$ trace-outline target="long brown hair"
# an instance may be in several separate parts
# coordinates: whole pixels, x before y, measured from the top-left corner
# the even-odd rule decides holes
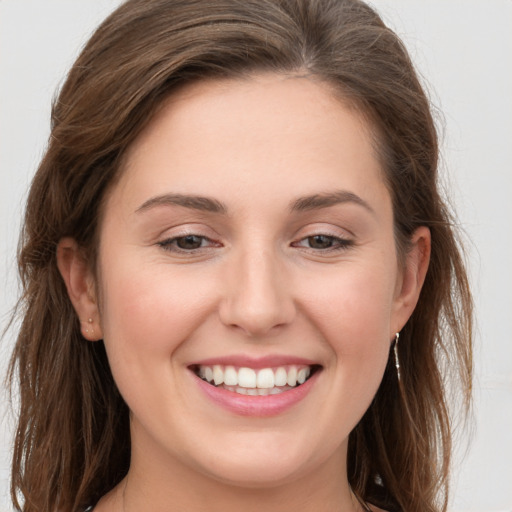
[[[304,73],[328,83],[367,118],[376,132],[375,143],[393,201],[397,247],[403,256],[412,232],[419,226],[429,226],[432,236],[431,261],[419,302],[400,336],[401,381],[397,380],[392,353],[379,392],[349,439],[348,472],[351,487],[366,500],[386,509],[420,512],[446,511],[452,427],[447,402],[448,376],[454,375],[465,404],[469,404],[472,364],[471,344],[472,302],[453,220],[439,193],[437,135],[429,103],[402,42],[364,2],[352,0],[128,0],[102,23],[79,56],[53,105],[50,143],[31,186],[19,251],[19,268],[24,292],[18,307],[22,322],[11,364],[11,383],[19,381],[20,410],[12,467],[12,499],[18,511],[76,512],[94,504],[123,478],[131,462],[128,409],[115,387],[102,343],[87,343],[81,336],[78,322],[56,264],[56,246],[62,237],[71,236],[79,243],[94,268],[99,224],[106,190],[116,182],[124,153],[172,91],[183,84],[208,78],[246,76],[255,72]]]

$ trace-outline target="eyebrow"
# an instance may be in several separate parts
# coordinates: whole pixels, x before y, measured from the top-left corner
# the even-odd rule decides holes
[[[338,204],[351,203],[361,206],[371,213],[375,215],[375,211],[367,202],[357,195],[349,191],[343,190],[339,190],[334,192],[315,194],[308,196],[301,197],[292,202],[290,206],[290,210],[299,212],[327,208]]]
[[[135,212],[138,213],[146,211],[158,206],[179,206],[191,209],[213,213],[227,214],[227,210],[226,206],[218,200],[212,198],[200,196],[177,194],[165,194],[153,197],[144,202]]]
[[[212,198],[201,196],[178,194],[165,194],[153,197],[144,202],[135,212],[138,213],[146,211],[158,206],[178,206],[212,213],[227,214],[228,208],[221,202]],[[301,197],[293,201],[290,206],[291,211],[300,212],[326,208],[339,204],[348,203],[354,203],[364,208],[374,215],[376,213],[367,202],[357,195],[349,191],[341,190],[335,192],[315,194]]]

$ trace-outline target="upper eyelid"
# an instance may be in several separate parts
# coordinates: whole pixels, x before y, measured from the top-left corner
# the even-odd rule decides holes
[[[219,236],[214,230],[200,223],[191,223],[189,224],[179,224],[175,226],[170,226],[158,233],[157,239],[166,239],[166,240],[188,236],[198,236],[210,239],[214,239]]]
[[[322,216],[320,217],[313,218],[309,220],[310,221],[294,223],[296,227],[295,232],[296,236],[297,236],[304,232],[306,237],[309,233],[316,234],[322,234],[341,237],[346,236],[355,237],[355,233],[346,225],[347,221],[337,216]]]
[[[349,230],[345,228],[336,227],[338,228],[319,226],[307,226],[297,230],[297,231],[294,237],[295,240],[299,240],[314,236],[322,235],[331,237],[343,240],[352,240],[356,238],[355,234]]]

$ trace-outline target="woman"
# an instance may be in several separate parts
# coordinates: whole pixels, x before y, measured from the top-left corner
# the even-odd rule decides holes
[[[11,368],[19,373],[21,406],[13,465],[12,493],[15,506],[22,511],[96,511],[253,510],[446,511],[451,436],[446,397],[447,377],[455,374],[467,401],[471,382],[471,297],[451,221],[437,188],[437,138],[428,102],[402,44],[371,8],[355,0],[208,1],[132,0],[122,5],[96,31],[73,67],[53,107],[51,142],[30,189],[19,264],[24,287],[23,320]]]

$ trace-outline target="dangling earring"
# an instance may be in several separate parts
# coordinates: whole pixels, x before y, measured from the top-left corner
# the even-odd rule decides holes
[[[397,372],[398,381],[402,380],[401,379],[400,366],[398,351],[399,332],[398,334],[398,331],[395,335],[394,349],[393,347],[394,352],[395,364]]]

